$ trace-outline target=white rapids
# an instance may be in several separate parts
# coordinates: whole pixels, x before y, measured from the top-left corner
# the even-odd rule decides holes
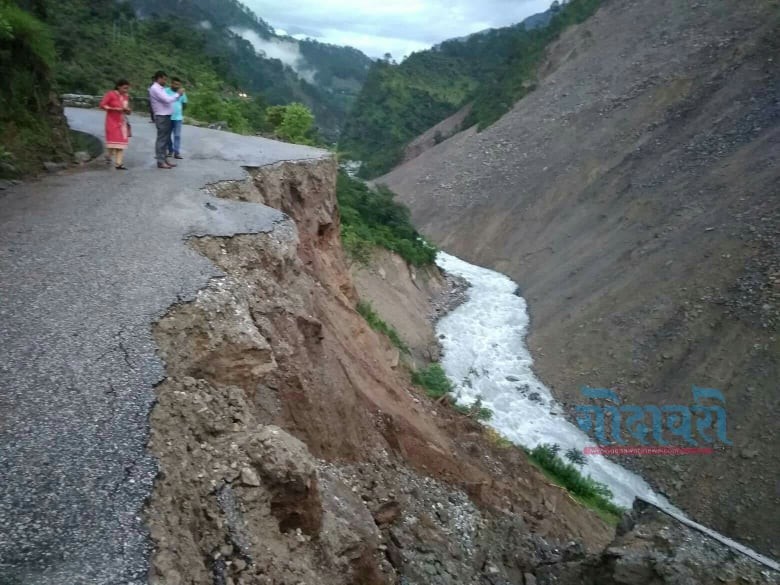
[[[470,405],[480,396],[483,404],[494,413],[488,424],[514,443],[531,449],[542,443],[559,444],[562,453],[571,448],[582,450],[588,446],[597,446],[583,431],[567,420],[561,407],[554,399],[550,391],[536,376],[532,368],[533,361],[525,343],[529,320],[526,301],[515,293],[519,288],[510,278],[497,272],[473,265],[440,251],[436,262],[443,270],[466,279],[470,284],[467,301],[438,322],[436,329],[443,349],[442,365],[450,379],[456,384],[455,393],[460,404]],[[618,505],[630,508],[636,496],[666,508],[672,507],[663,497],[655,493],[641,477],[600,455],[588,455],[582,472],[610,488]]]
[[[437,265],[448,273],[465,278],[470,285],[466,302],[440,320],[436,328],[443,349],[442,365],[446,373],[456,386],[454,392],[459,404],[470,405],[478,399],[494,413],[488,424],[514,443],[531,449],[542,443],[559,444],[562,453],[571,448],[580,449],[598,446],[580,428],[569,422],[548,388],[537,378],[532,369],[533,361],[525,343],[529,322],[526,301],[516,294],[518,287],[510,278],[497,272],[470,264],[444,252],[438,252]],[[616,504],[630,509],[636,497],[656,506],[680,522],[777,571],[780,567],[777,562],[688,518],[665,498],[656,492],[638,475],[600,455],[587,455],[583,473],[610,487]]]

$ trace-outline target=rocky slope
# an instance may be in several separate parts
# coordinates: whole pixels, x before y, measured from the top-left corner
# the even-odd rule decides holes
[[[381,179],[411,207],[416,225],[441,247],[470,261],[503,271],[518,281],[529,303],[533,324],[529,342],[542,378],[566,405],[582,403],[578,389],[584,385],[617,388],[625,404],[691,404],[691,385],[722,389],[726,398],[730,447],[721,445],[712,457],[640,457],[628,462],[695,518],[775,556],[780,505],[776,482],[780,463],[777,382],[780,377],[780,270],[779,203],[780,109],[780,11],[775,0],[680,2],[673,0],[611,0],[588,21],[563,35],[553,46],[539,75],[538,88],[497,123],[482,133],[467,130],[426,151]]]
[[[167,379],[158,386],[158,401],[153,412],[151,449],[160,461],[160,474],[146,515],[155,547],[152,583],[232,583],[520,583],[554,558],[572,558],[601,550],[613,532],[596,515],[575,503],[565,492],[549,484],[518,450],[502,447],[485,435],[481,426],[442,405],[433,404],[410,387],[407,372],[389,359],[389,341],[370,330],[354,308],[357,296],[341,251],[335,194],[336,164],[330,161],[279,164],[252,170],[250,180],[219,183],[210,188],[223,197],[263,203],[281,209],[289,216],[270,233],[193,240],[193,247],[216,263],[227,275],[200,292],[194,301],[173,306],[154,331],[167,368]]]

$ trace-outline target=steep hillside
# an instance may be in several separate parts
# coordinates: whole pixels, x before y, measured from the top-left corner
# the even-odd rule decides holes
[[[53,82],[54,47],[46,27],[36,16],[8,3],[0,3],[0,111],[0,179],[11,178],[42,171],[44,162],[69,161],[72,149],[63,111],[55,92]]]
[[[402,160],[405,146],[409,141],[468,104],[474,102],[463,127],[475,124],[488,125],[509,109],[512,103],[532,88],[528,82],[547,45],[569,26],[585,19],[597,8],[601,0],[573,0],[562,7],[558,5],[515,26],[488,30],[465,37],[444,42],[427,51],[415,53],[398,65],[388,61],[376,62],[346,124],[339,146],[354,159],[362,162],[360,173],[362,177],[375,177],[388,171]]]
[[[780,6],[777,1],[681,3],[676,0],[611,0],[585,23],[565,33],[549,50],[538,77],[538,86],[496,124],[479,134],[471,129],[441,143],[382,178],[411,207],[416,225],[439,246],[464,258],[503,271],[520,283],[534,322],[529,342],[542,378],[568,407],[582,403],[581,386],[617,388],[624,404],[692,404],[691,385],[721,389],[726,399],[730,446],[720,445],[711,457],[638,457],[628,462],[695,518],[777,556],[779,504],[776,482],[780,465],[777,381],[780,377],[780,196],[780,58]]]
[[[339,242],[334,161],[281,163],[254,169],[245,181],[229,181],[211,186],[216,195],[275,206],[288,214],[270,233],[193,240],[193,248],[218,264],[228,277],[215,280],[192,301],[174,305],[155,327],[155,336],[166,364],[167,378],[157,389],[158,400],[151,417],[151,448],[162,468],[146,514],[155,547],[151,583],[310,583],[341,585],[516,582],[557,560],[573,560],[601,550],[611,540],[611,530],[597,516],[548,483],[519,450],[495,443],[480,425],[412,389],[407,372],[391,359],[388,339],[373,332],[355,310],[356,296]]]
[[[230,63],[231,70],[237,77],[244,88],[268,92],[264,88],[275,84],[284,86],[283,92],[290,93],[312,107],[328,130],[340,128],[348,111],[366,78],[372,60],[357,49],[321,43],[311,39],[300,40],[280,35],[264,20],[245,5],[236,0],[190,0],[182,1],[130,0],[141,17],[169,16],[184,20],[191,29],[210,30],[216,45],[227,43],[237,57],[246,46],[241,40],[248,42],[256,54],[251,64]],[[262,74],[270,67],[278,67],[281,63],[286,75],[275,72],[270,76]],[[273,102],[290,101],[290,95],[277,96],[272,93],[268,96]]]
[[[158,68],[179,76],[192,88],[206,87],[235,95],[240,92],[259,96],[263,103],[283,104],[299,100],[314,110],[321,133],[333,141],[337,138],[345,116],[367,75],[371,60],[357,50],[278,36],[267,23],[234,0],[188,0],[183,2],[135,0],[121,3],[66,0],[62,2],[38,2],[48,7],[46,19],[53,32],[60,64],[57,69],[57,81],[62,92],[98,94],[111,86],[118,76],[128,78],[140,93],[148,86],[150,75]]]

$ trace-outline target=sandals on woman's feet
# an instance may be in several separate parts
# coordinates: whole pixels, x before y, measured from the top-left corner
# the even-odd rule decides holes
[[[123,164],[121,165],[116,165],[115,168],[117,170],[128,170],[127,166],[126,168]]]

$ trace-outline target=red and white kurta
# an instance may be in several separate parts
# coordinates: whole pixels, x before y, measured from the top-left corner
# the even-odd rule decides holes
[[[105,124],[106,148],[111,149],[126,149],[129,141],[128,130],[128,126],[124,112],[116,110],[107,110]],[[100,103],[100,107],[121,108],[123,110],[128,107],[128,98],[115,90],[111,90],[105,95]]]

